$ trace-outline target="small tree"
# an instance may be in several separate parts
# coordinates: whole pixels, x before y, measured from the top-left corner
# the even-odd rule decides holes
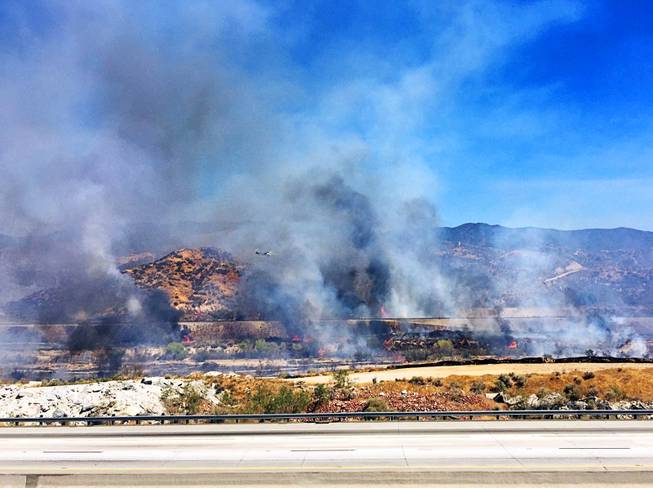
[[[315,406],[318,407],[327,403],[331,399],[331,395],[329,390],[324,384],[320,384],[315,387],[313,394],[315,401]]]
[[[335,388],[343,390],[351,387],[351,381],[348,370],[338,370],[334,372],[333,377],[335,384]]]

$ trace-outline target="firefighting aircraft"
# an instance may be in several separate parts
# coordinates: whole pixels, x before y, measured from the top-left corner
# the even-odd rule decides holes
[[[256,255],[263,256],[271,256],[273,255],[271,251],[261,251],[258,249],[256,249],[255,252]]]

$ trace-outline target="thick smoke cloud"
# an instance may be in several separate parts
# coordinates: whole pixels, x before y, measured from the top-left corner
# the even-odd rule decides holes
[[[493,63],[500,62],[503,51],[538,34],[551,23],[574,20],[575,10],[546,2],[511,8],[488,2],[466,2],[458,8],[415,8],[424,26],[447,25],[445,30],[424,27],[434,42],[425,60],[406,62],[398,52],[353,54],[356,50],[330,47],[315,64],[321,71],[317,82],[292,55],[303,40],[300,32],[287,32],[277,23],[284,10],[251,0],[167,3],[165,13],[157,2],[46,2],[53,21],[36,25],[25,7],[13,4],[5,8],[15,36],[0,56],[0,149],[0,230],[20,238],[18,244],[3,251],[1,300],[46,288],[65,295],[63,308],[40,307],[36,321],[81,320],[103,313],[168,324],[170,309],[147,306],[149,299],[116,270],[115,259],[121,253],[167,247],[170,235],[182,235],[184,246],[209,245],[225,248],[252,264],[243,280],[239,306],[243,316],[284,320],[293,331],[319,318],[376,316],[382,313],[401,317],[454,314],[475,304],[474,298],[453,293],[450,281],[437,265],[437,180],[433,168],[451,163],[442,159],[443,149],[456,144],[455,105]],[[185,235],[186,223],[202,221],[224,230],[217,241]],[[255,248],[271,249],[271,257],[255,257]],[[46,293],[39,302],[60,303]]]
[[[117,271],[115,261],[117,249],[141,223],[169,224],[184,218],[197,196],[198,179],[210,164],[219,172],[234,168],[241,156],[250,162],[265,137],[251,120],[261,118],[264,104],[255,102],[257,95],[229,60],[221,59],[227,40],[233,39],[230,50],[246,43],[262,11],[226,7],[215,15],[221,20],[213,32],[197,32],[201,11],[192,14],[182,8],[179,29],[166,39],[163,20],[145,18],[155,4],[134,6],[123,3],[48,2],[56,20],[42,31],[18,37],[2,55],[0,95],[3,104],[0,164],[3,177],[0,186],[0,225],[4,232],[21,237],[16,245],[3,251],[3,300],[15,295],[15,290],[50,290],[33,300],[38,303],[36,321],[82,320],[91,315],[122,312],[138,319],[148,299]],[[6,7],[19,35],[28,10],[16,5]]]

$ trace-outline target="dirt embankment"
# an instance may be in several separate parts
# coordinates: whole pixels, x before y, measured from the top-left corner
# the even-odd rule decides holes
[[[0,417],[82,417],[111,415],[245,413],[354,412],[364,411],[373,412],[401,411],[538,409],[545,410],[572,409],[586,410],[601,409],[653,409],[653,368],[634,365],[593,370],[582,363],[582,369],[561,371],[554,365],[523,365],[541,367],[541,372],[521,374],[511,370],[508,374],[450,375],[445,378],[416,375],[407,380],[378,381],[367,383],[353,383],[346,371],[339,372],[329,384],[310,384],[215,372],[181,378],[136,378],[78,384],[39,383],[35,382],[0,385]]]

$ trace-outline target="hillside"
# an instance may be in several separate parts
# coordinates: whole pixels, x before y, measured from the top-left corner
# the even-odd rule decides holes
[[[564,309],[571,308],[610,310],[618,314],[648,314],[653,312],[653,233],[630,229],[596,229],[565,231],[531,228],[516,229],[484,224],[465,224],[457,227],[437,229],[439,245],[432,252],[456,297],[463,297],[457,305],[462,309],[508,307]],[[170,295],[172,304],[188,317],[230,317],[238,313],[233,308],[243,265],[235,262],[230,255],[208,248],[195,250],[183,249],[172,253],[157,261],[125,270],[141,287],[160,288]]]
[[[441,244],[437,252],[443,272],[450,280],[456,295],[475,297],[470,307],[587,307],[613,310],[619,313],[650,313],[653,308],[653,233],[629,229],[597,229],[564,231],[530,228],[514,229],[484,224],[465,224],[457,227],[439,229]]]
[[[160,289],[168,294],[172,306],[183,312],[186,319],[232,318],[242,267],[230,254],[212,248],[201,248],[197,249],[179,249],[153,262],[125,269],[123,272],[132,277],[137,286],[147,289],[152,288]]]

